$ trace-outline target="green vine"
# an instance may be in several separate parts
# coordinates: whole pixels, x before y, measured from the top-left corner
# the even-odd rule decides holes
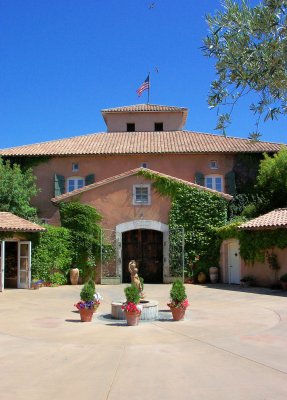
[[[217,193],[213,193],[193,187],[173,179],[159,176],[146,170],[142,170],[137,174],[153,181],[153,186],[157,192],[163,196],[167,196],[171,198],[172,203],[169,215],[170,241],[170,245],[176,248],[181,239],[181,233],[180,228],[184,227],[185,257],[186,272],[190,273],[189,267],[196,262],[197,272],[201,270],[207,270],[209,267],[218,265],[220,242],[214,228],[219,227],[225,224],[227,219],[227,200]],[[171,264],[172,273],[176,274],[180,268],[179,261],[175,254]]]

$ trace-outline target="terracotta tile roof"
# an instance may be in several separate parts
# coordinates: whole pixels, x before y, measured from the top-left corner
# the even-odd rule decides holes
[[[215,191],[191,182],[187,181],[168,175],[155,171],[145,168],[137,168],[120,174],[86,186],[80,189],[75,190],[56,197],[51,199],[52,202],[56,203],[66,199],[96,188],[109,183],[134,175],[138,174],[139,171],[144,170],[154,174],[160,177],[168,178],[173,180],[201,190],[207,191],[218,195],[230,201],[233,197],[225,193]]]
[[[116,132],[91,134],[35,144],[21,146],[0,150],[0,155],[5,156],[23,156],[84,155],[137,154],[172,154],[195,153],[248,153],[275,152],[279,151],[281,145],[277,143],[265,142],[253,142],[247,139],[228,137],[220,135],[201,133],[190,131],[171,131],[153,132]]]
[[[24,219],[17,216],[9,212],[0,212],[0,231],[19,232],[38,232],[45,231],[46,229],[36,224]]]
[[[287,228],[287,208],[280,208],[272,211],[268,213],[251,220],[239,226],[239,229],[254,230],[279,229],[277,228]]]
[[[181,107],[169,106],[150,104],[139,104],[135,105],[125,106],[119,107],[106,109],[102,109],[101,112],[104,113],[114,113],[133,112],[183,112],[187,112],[188,110],[187,108]]]

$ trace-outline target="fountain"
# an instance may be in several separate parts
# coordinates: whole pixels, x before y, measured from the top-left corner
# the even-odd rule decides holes
[[[149,320],[153,321],[158,319],[158,302],[154,300],[145,300],[143,291],[142,284],[138,275],[138,269],[134,260],[129,262],[129,271],[131,275],[131,283],[135,285],[138,289],[141,296],[140,304],[142,309],[140,320]],[[112,318],[120,320],[125,320],[126,318],[124,313],[122,309],[122,305],[126,302],[123,300],[119,300],[111,302],[111,312]]]

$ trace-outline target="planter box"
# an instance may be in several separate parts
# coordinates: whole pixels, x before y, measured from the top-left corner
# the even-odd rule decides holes
[[[102,277],[101,280],[101,284],[104,285],[116,285],[121,284],[121,280],[120,277]]]

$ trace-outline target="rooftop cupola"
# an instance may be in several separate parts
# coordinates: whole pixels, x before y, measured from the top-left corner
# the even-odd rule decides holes
[[[126,106],[101,110],[104,119],[107,126],[107,132],[146,131],[173,131],[182,130],[186,122],[188,112],[187,108],[149,104],[140,104],[136,105]]]

